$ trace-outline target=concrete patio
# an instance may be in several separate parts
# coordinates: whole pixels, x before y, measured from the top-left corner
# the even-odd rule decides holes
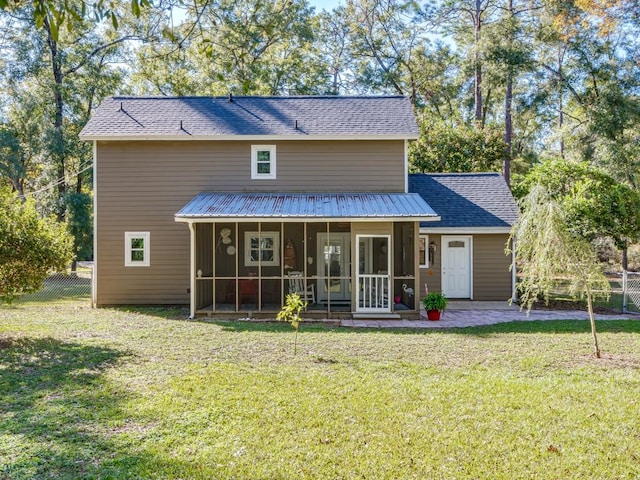
[[[454,301],[449,301],[449,305],[439,321],[429,321],[426,317],[426,313],[422,311],[420,320],[391,320],[369,319],[346,319],[341,321],[340,325],[345,327],[368,328],[455,328],[486,325],[516,321],[555,320],[589,320],[588,312],[575,310],[533,310],[527,315],[526,311],[521,311],[517,305],[511,305],[506,302]],[[596,314],[596,320],[619,319],[636,319],[640,320],[640,316],[631,314]]]

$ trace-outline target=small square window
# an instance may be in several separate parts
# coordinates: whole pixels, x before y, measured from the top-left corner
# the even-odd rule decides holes
[[[279,266],[279,232],[245,232],[245,266]]]
[[[125,232],[125,266],[150,266],[150,232]]]
[[[276,179],[276,145],[252,145],[251,150],[251,179]]]

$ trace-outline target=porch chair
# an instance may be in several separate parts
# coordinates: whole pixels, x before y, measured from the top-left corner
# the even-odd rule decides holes
[[[287,273],[289,285],[289,293],[295,293],[300,296],[302,301],[309,302],[312,304],[316,304],[315,289],[315,285],[311,284],[307,285],[306,291],[304,285],[304,280],[302,276],[302,272],[298,271],[290,271]]]

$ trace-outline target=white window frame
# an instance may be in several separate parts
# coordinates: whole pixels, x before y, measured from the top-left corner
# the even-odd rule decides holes
[[[251,179],[276,179],[276,145],[251,145]],[[258,153],[263,151],[268,151],[270,155],[269,166],[270,164],[270,173],[266,174],[258,172]]]
[[[124,236],[125,254],[124,263],[126,267],[150,267],[150,232],[125,232]],[[136,249],[132,247],[132,241],[136,239],[143,239],[143,249]],[[143,260],[132,260],[132,254],[135,251],[143,251]]]
[[[424,239],[425,253],[425,263],[420,263],[419,267],[422,268],[429,268],[429,237],[430,236],[421,234],[419,237],[418,258],[420,255],[420,244]]]
[[[279,232],[267,231],[259,232],[255,231],[251,232],[247,231],[245,234],[245,266],[278,266],[280,263],[280,259],[279,255],[280,249],[279,240],[280,236]],[[259,238],[259,244],[261,240],[265,238],[271,238],[273,245],[273,260],[269,261],[259,260],[253,260],[251,257],[251,238]],[[259,246],[258,251],[258,258],[261,258],[262,249]]]

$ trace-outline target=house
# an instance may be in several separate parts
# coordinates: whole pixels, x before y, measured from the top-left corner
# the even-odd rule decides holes
[[[504,178],[499,173],[450,173],[446,174],[410,174],[408,178],[409,191],[417,193],[440,215],[439,221],[421,222],[419,244],[420,284],[432,290],[442,290],[448,297],[478,300],[506,300],[515,294],[515,269],[510,268],[515,260],[504,254],[511,228],[518,216],[518,208]]]
[[[93,299],[97,306],[121,304],[190,304],[191,315],[274,316],[288,291],[299,291],[309,303],[307,315],[323,318],[360,315],[394,318],[417,315],[419,308],[418,292],[421,272],[418,261],[420,226],[440,218],[418,193],[409,193],[407,143],[419,135],[409,99],[397,96],[367,97],[228,97],[109,97],[101,104],[80,134],[82,140],[93,142],[95,210],[95,263]]]

